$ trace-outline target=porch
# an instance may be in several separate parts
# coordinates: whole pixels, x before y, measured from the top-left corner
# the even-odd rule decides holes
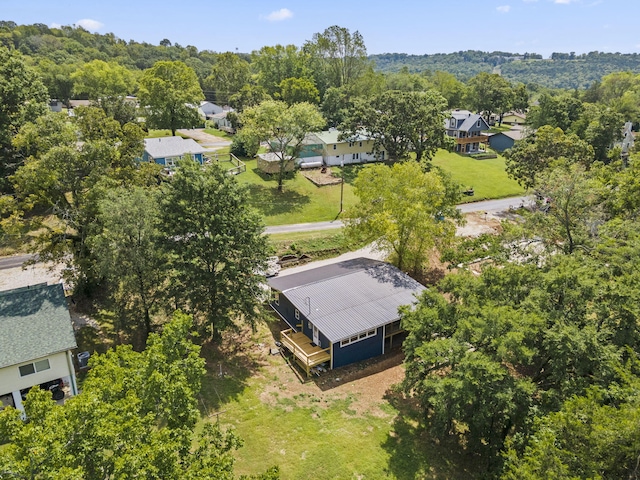
[[[323,349],[313,344],[311,339],[301,332],[296,332],[291,328],[280,332],[280,341],[293,355],[297,362],[305,371],[310,377],[311,369],[316,366],[326,362],[330,362],[331,357],[330,348]]]

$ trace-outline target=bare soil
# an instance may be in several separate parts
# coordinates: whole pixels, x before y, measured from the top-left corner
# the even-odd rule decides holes
[[[341,178],[334,175],[329,167],[323,167],[323,168],[304,170],[300,171],[301,175],[308,179],[317,186],[322,186],[339,184],[343,181]]]

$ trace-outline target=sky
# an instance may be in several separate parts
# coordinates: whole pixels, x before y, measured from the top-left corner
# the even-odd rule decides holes
[[[462,50],[500,51],[515,53],[540,53],[546,58],[553,52],[587,53],[591,51],[630,53],[640,53],[640,30],[636,27],[640,14],[640,0],[395,0],[219,0],[183,1],[153,0],[0,0],[0,20],[9,20],[21,24],[43,23],[49,26],[78,25],[98,33],[111,33],[122,39],[157,44],[164,38],[183,46],[192,45],[201,50],[250,52],[266,45],[289,44],[301,46],[315,34],[335,24],[362,33],[369,54],[390,53],[426,54],[455,52]]]

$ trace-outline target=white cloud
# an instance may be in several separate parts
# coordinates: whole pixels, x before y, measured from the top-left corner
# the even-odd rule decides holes
[[[555,4],[569,4],[574,2],[576,0],[553,0]]]
[[[61,27],[62,25],[58,23],[52,22],[49,26],[49,28],[56,29],[62,28]]]
[[[89,31],[96,31],[102,28],[104,25],[100,22],[96,20],[90,19],[81,19],[76,22],[76,25],[80,26]]]
[[[289,19],[293,17],[293,12],[286,8],[282,8],[282,9],[274,11],[269,14],[265,17],[267,21],[274,22],[281,21]]]
[[[510,5],[505,5],[501,6],[498,6],[496,10],[501,13],[506,13],[510,11],[511,7]]]

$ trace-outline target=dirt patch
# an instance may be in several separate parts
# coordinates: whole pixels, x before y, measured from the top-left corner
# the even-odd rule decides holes
[[[457,228],[456,233],[457,236],[470,237],[475,237],[485,233],[490,234],[497,234],[502,231],[501,222],[501,218],[495,214],[487,212],[474,212],[465,214],[466,224]]]
[[[308,179],[317,186],[322,186],[339,184],[342,182],[342,178],[334,175],[331,170],[331,168],[323,167],[324,168],[305,170],[300,172],[302,176]]]
[[[404,374],[402,363],[404,356],[398,348],[383,356],[326,372],[310,378],[285,356],[271,353],[280,331],[288,327],[281,321],[271,323],[270,328],[261,325],[255,333],[248,328],[225,334],[220,347],[209,345],[203,346],[203,354],[207,360],[207,369],[215,375],[232,376],[237,377],[249,374],[251,380],[263,385],[258,396],[262,402],[271,406],[279,406],[287,411],[297,408],[328,408],[340,401],[348,401],[348,415],[353,416],[371,415],[385,418],[391,414],[383,410],[382,405],[386,403],[384,397],[392,386],[402,381]]]

